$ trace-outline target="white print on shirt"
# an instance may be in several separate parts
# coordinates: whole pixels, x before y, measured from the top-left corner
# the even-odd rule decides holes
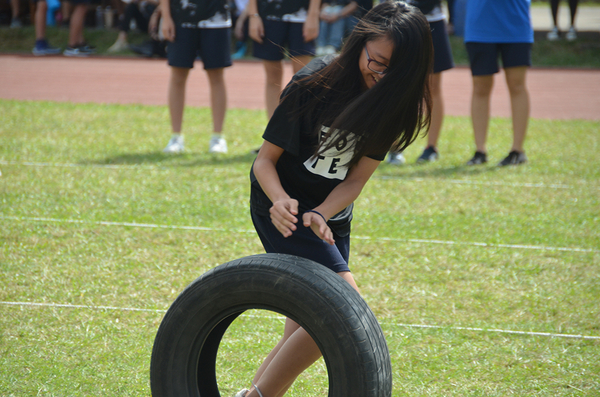
[[[348,150],[342,153],[348,144],[348,141],[354,142],[354,134],[350,133],[344,141],[322,153],[316,156],[313,156],[304,162],[305,168],[312,173],[328,179],[333,179],[344,180],[348,171],[348,167],[346,164],[351,160],[354,150]],[[322,125],[321,132],[321,142],[324,139],[330,128]],[[336,137],[332,134],[322,146],[326,146]]]

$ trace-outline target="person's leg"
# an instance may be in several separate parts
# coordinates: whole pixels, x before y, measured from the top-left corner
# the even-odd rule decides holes
[[[571,26],[573,26],[575,25],[575,21],[578,4],[579,0],[569,0],[569,4],[571,20]]]
[[[185,99],[186,84],[190,69],[189,68],[171,67],[171,71],[168,90],[168,100],[171,122],[172,132],[180,135],[182,127]]]
[[[87,4],[75,4],[70,20],[69,34],[68,43],[69,47],[75,48],[85,42],[83,34],[84,26],[85,16],[87,9]]]
[[[338,52],[341,48],[344,36],[345,29],[346,23],[346,18],[342,18],[330,24],[330,28],[328,44],[333,46]]]
[[[428,146],[436,147],[439,138],[444,116],[444,106],[441,87],[441,80],[442,78],[441,73],[433,73],[430,78],[430,87],[432,99],[431,122],[428,133]]]
[[[510,96],[511,104],[513,131],[513,143],[511,151],[523,152],[523,147],[526,135],[528,123],[530,106],[529,105],[529,96],[526,84],[526,78],[527,66],[516,67],[504,68],[505,72],[506,80]]]
[[[490,99],[493,86],[494,76],[492,75],[483,75],[481,76],[473,76],[473,88],[471,102],[471,113],[475,142],[477,152],[486,153],[486,142],[490,113]]]
[[[224,68],[219,68],[215,69],[207,69],[206,71],[208,78],[210,87],[211,109],[213,121],[213,132],[217,134],[221,134],[223,128],[225,116],[227,108],[227,97],[224,76]]]
[[[266,82],[265,90],[266,106],[268,119],[270,119],[279,103],[279,99],[282,88],[283,72],[283,65],[282,61],[277,61],[263,60],[264,70],[265,68]]]
[[[283,337],[278,344],[271,352],[259,369],[253,381],[264,396],[274,396],[279,397],[283,396],[298,376],[318,359],[322,356],[321,352],[316,344],[310,335],[296,323],[287,318]],[[348,282],[357,292],[361,293],[350,271],[338,272],[338,275]],[[259,397],[253,386],[245,397]]]
[[[309,63],[312,59],[313,57],[309,55],[304,55],[300,56],[296,56],[291,58],[293,71],[294,75],[296,73]]]
[[[46,1],[38,1],[36,5],[35,16],[34,15],[35,23],[34,21],[35,27],[35,32],[36,40],[44,40],[46,37],[46,27],[47,9],[48,9]]]
[[[11,5],[11,27],[15,28],[20,27],[21,27],[21,22],[19,18],[20,10],[20,1],[18,0],[12,0],[10,1]]]
[[[550,4],[552,17],[553,21],[554,27],[558,28],[558,16],[559,4],[559,0],[550,0]]]

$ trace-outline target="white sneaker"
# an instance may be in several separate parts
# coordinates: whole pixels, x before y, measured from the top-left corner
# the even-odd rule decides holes
[[[388,163],[394,165],[401,165],[405,163],[405,159],[402,152],[390,152],[388,159]]]
[[[172,137],[165,148],[163,150],[164,153],[180,153],[184,151],[184,141],[182,136],[177,136],[179,137]]]
[[[224,138],[218,135],[213,135],[210,140],[209,145],[209,152],[212,153],[227,153],[227,150],[228,151],[226,142]]]
[[[547,35],[547,39],[550,41],[555,41],[559,40],[559,32],[557,27],[555,26]]]
[[[118,40],[112,45],[112,46],[108,48],[107,52],[112,53],[120,52],[129,49],[129,45],[126,41]]]
[[[566,36],[565,36],[568,41],[573,41],[577,39],[577,36],[575,28],[572,25],[569,30],[566,34]]]
[[[247,389],[243,389],[241,390],[237,393],[236,393],[234,397],[243,397],[250,391]]]

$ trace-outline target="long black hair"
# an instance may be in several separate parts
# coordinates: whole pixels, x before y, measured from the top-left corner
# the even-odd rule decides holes
[[[330,126],[329,134],[335,138],[326,145],[320,144],[314,154],[322,153],[342,142],[347,142],[349,133],[356,135],[354,146],[346,149],[355,151],[347,166],[354,166],[364,155],[382,155],[391,149],[401,151],[413,142],[421,131],[426,131],[430,123],[431,98],[429,88],[429,77],[432,67],[433,49],[429,24],[423,14],[417,8],[398,1],[388,1],[375,6],[359,21],[345,43],[339,56],[322,70],[296,82],[300,86],[316,94],[295,111],[297,116],[309,116],[319,114],[315,134],[319,134],[321,125]],[[393,42],[394,46],[387,73],[372,88],[365,90],[363,77],[359,67],[359,61],[366,43],[386,36]]]

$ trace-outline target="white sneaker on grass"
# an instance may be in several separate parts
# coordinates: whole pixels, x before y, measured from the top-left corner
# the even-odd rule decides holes
[[[163,150],[164,153],[180,153],[184,151],[184,141],[182,136],[173,136],[169,141],[167,145]]]
[[[566,34],[566,36],[565,36],[568,41],[573,41],[577,39],[577,35],[574,26],[571,26],[569,30]]]
[[[390,152],[388,158],[388,163],[394,165],[403,165],[405,162],[405,157],[404,157],[402,152]]]
[[[557,27],[554,27],[547,35],[547,40],[551,41],[555,41],[559,40],[560,36],[559,37],[559,32]]]
[[[227,153],[228,149],[227,148],[227,144],[224,138],[220,135],[215,134],[211,138],[209,144],[209,152],[212,153]]]

